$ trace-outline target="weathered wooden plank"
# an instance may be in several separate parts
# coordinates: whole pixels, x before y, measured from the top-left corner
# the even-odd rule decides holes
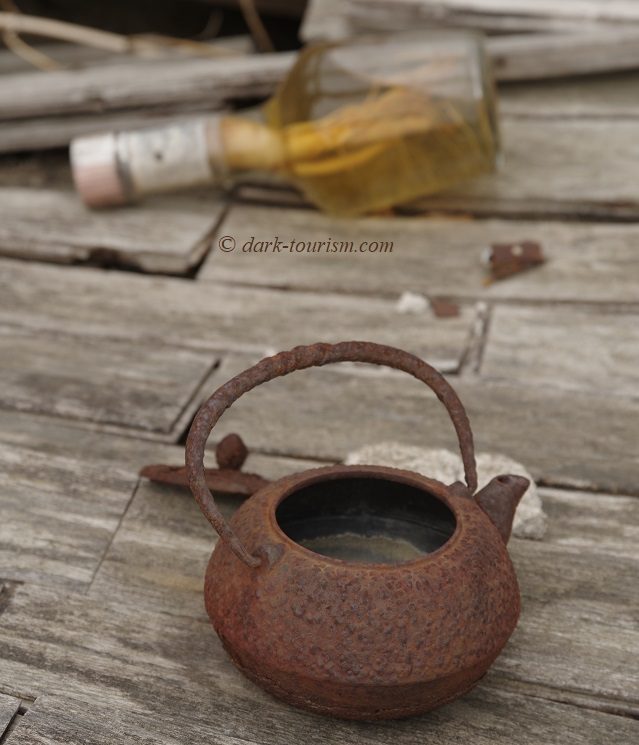
[[[595,118],[637,118],[639,114],[639,74],[634,71],[624,73],[590,76],[565,80],[526,81],[525,83],[504,85],[499,88],[499,107],[501,115],[509,117],[552,118],[582,117]]]
[[[163,345],[50,333],[0,325],[0,368],[3,381],[0,400],[2,406],[35,413],[43,413],[92,422],[170,434],[197,387],[217,363],[215,356],[202,352]]]
[[[417,381],[403,379],[399,374],[384,375],[363,369],[335,366],[270,382],[236,403],[216,426],[217,438],[234,430],[243,436],[249,447],[264,452],[332,461],[341,460],[347,452],[366,444],[388,440],[456,449],[454,434],[440,403]],[[639,437],[639,402],[636,397],[522,384],[492,384],[484,380],[462,379],[454,384],[469,414],[478,450],[502,452],[525,465],[536,479],[546,483],[635,495],[639,481],[639,463],[636,458],[636,443]],[[251,363],[247,358],[227,359],[219,366],[211,383],[217,385]]]
[[[17,713],[20,706],[20,700],[0,693],[0,738],[1,738],[11,723]]]
[[[306,41],[341,40],[363,33],[456,27],[478,29],[499,33],[486,41],[487,50],[492,59],[495,76],[499,81],[563,77],[639,67],[637,44],[639,33],[633,24],[607,23],[588,23],[578,17],[585,10],[572,3],[558,5],[549,16],[536,3],[532,13],[510,5],[499,13],[473,10],[470,3],[461,3],[461,7],[454,7],[455,3],[433,3],[428,0],[347,0],[343,3],[332,0],[310,0],[300,34]],[[599,4],[599,12],[605,7],[610,11],[611,3]],[[578,10],[573,18],[566,9]],[[635,21],[639,15],[634,7]]]
[[[66,147],[74,138],[114,130],[132,130],[163,125],[181,118],[203,114],[209,114],[216,109],[220,110],[222,106],[194,101],[189,103],[137,109],[133,108],[120,111],[107,111],[98,115],[89,113],[53,116],[36,116],[22,120],[17,124],[15,120],[0,121],[0,153],[12,153]]]
[[[4,120],[63,114],[96,113],[136,108],[207,102],[214,109],[233,99],[252,98],[268,95],[292,62],[292,54],[271,54],[266,55],[212,59],[191,59],[159,61],[153,66],[154,74],[140,75],[138,64],[110,66],[93,69],[17,74],[0,78],[0,119]]]
[[[390,742],[389,737],[397,737],[400,743],[414,742],[414,738],[425,738],[438,745],[451,745],[465,738],[482,745],[516,742],[526,745],[560,742],[570,745],[607,745],[612,732],[620,743],[631,743],[638,727],[632,720],[504,692],[476,690],[454,703],[420,718],[383,724],[337,722],[329,719],[302,715],[272,703],[272,714],[294,730],[291,735],[312,743],[321,743],[317,736],[336,737],[346,745]],[[169,717],[137,711],[123,711],[93,700],[89,703],[62,696],[41,696],[21,722],[12,739],[12,745],[48,745],[60,742],[87,745],[97,745],[106,742],[181,745],[187,740],[194,745],[240,745],[244,743],[286,742],[284,733],[268,741],[266,731],[272,728],[265,723],[263,733],[249,740],[237,722],[240,714],[250,718],[256,715],[245,706],[231,721],[232,730],[216,716],[206,719],[199,714],[200,702],[192,713]]]
[[[207,210],[196,202],[191,210],[157,201],[133,208],[111,211],[90,211],[83,206],[75,193],[50,189],[4,188],[0,190],[0,255],[28,259],[35,259],[66,263],[92,261],[135,267],[148,272],[183,274],[199,263],[210,247],[211,234],[221,215],[225,205],[221,197],[213,192]]]
[[[624,219],[636,219],[639,209],[636,192],[631,189],[639,147],[636,136],[636,122],[631,120],[573,119],[569,120],[502,118],[503,163],[496,174],[483,177],[449,193],[416,202],[413,208],[423,210],[453,210],[491,215],[499,214],[525,216],[542,214],[547,216]]]
[[[37,50],[48,56],[64,68],[78,69],[126,64],[137,64],[141,72],[148,68],[152,69],[159,59],[184,60],[184,50],[168,45],[162,52],[158,47],[152,58],[133,54],[117,53],[99,48],[63,42],[47,41],[34,43],[34,37],[29,41]],[[221,56],[235,54],[247,54],[252,51],[252,44],[249,36],[241,35],[210,40],[206,42],[214,53],[217,48]],[[2,49],[0,53],[0,75],[6,75],[27,72],[37,73],[39,70],[24,59],[8,49]]]
[[[618,24],[639,22],[639,9],[633,0],[621,0],[614,2],[601,2],[597,0],[572,0],[558,4],[547,0],[521,0],[515,4],[508,0],[390,0],[349,0],[346,11],[355,27],[384,29],[384,22],[394,28],[414,28],[416,24],[432,22],[446,26],[468,26],[489,31],[552,31],[563,30],[570,31],[595,29],[602,24]]]
[[[63,327],[66,333],[93,337],[96,345],[101,337],[160,345],[155,358],[170,346],[200,350],[241,350],[262,354],[306,343],[357,338],[398,345],[430,359],[447,371],[458,369],[475,320],[475,309],[466,307],[458,318],[436,320],[427,310],[413,315],[397,312],[395,301],[318,293],[301,293],[219,286],[171,278],[163,278],[82,268],[66,268],[6,260],[0,263],[0,321],[41,331],[55,331]],[[146,354],[141,348],[136,357]]]
[[[406,218],[390,220],[386,218],[337,219],[312,211],[295,209],[279,210],[275,221],[273,208],[239,205],[232,207],[213,242],[214,247],[198,274],[198,280],[269,287],[396,296],[403,291],[465,299],[526,300],[632,303],[639,300],[637,290],[636,245],[639,240],[639,227],[635,225],[595,224],[531,221],[475,220],[435,217]],[[481,257],[491,244],[533,240],[542,244],[548,262],[541,267],[502,282],[485,285],[486,270]],[[313,242],[331,239],[359,244],[363,241],[393,242],[393,252],[362,255],[358,253],[329,254],[322,252],[299,255],[287,253],[248,254],[241,247],[250,239],[266,241],[284,233],[289,238]],[[232,252],[221,252],[216,245],[221,235],[233,236],[239,248]]]
[[[69,421],[0,409],[0,577],[47,585],[56,585],[84,591],[90,584],[138,483],[138,471],[146,462],[173,461],[179,448],[142,440],[89,431]],[[5,606],[4,595],[0,599],[0,606]]]
[[[487,40],[486,47],[492,62],[495,78],[501,82],[555,78],[622,70],[636,70],[639,66],[639,29],[629,28],[577,33],[573,29],[565,33],[537,34],[517,34],[510,36],[498,36]]]
[[[71,453],[56,456],[38,450],[13,446],[3,443],[0,448],[0,576],[11,579],[80,588],[88,586],[115,531],[136,484],[136,471],[120,462],[110,462],[98,459],[80,460]]]
[[[140,466],[154,459],[158,461],[174,455],[175,446],[133,437],[124,437],[98,430],[89,430],[79,422],[40,414],[36,415],[0,408],[0,443],[6,444],[14,448],[37,451],[43,455],[73,457],[80,463],[86,462],[115,463],[119,466],[131,469],[131,474],[137,474]]]
[[[611,313],[585,309],[563,308],[498,307],[494,309],[483,357],[482,376],[488,379],[514,381],[540,386],[551,385],[569,389],[592,390],[611,396],[625,395],[635,397],[639,395],[639,315],[632,313]]]

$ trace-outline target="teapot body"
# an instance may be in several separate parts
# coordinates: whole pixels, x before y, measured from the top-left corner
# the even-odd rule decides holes
[[[303,472],[267,485],[242,504],[231,520],[231,528],[248,551],[261,558],[260,566],[252,567],[240,560],[227,541],[219,541],[210,559],[205,579],[205,602],[211,621],[233,661],[247,676],[279,698],[300,707],[345,718],[360,719],[398,718],[421,713],[462,695],[479,681],[506,643],[518,620],[520,603],[517,580],[503,540],[497,528],[467,490],[453,488],[414,473],[384,467],[338,466]],[[436,549],[397,563],[368,563],[339,559],[311,550],[287,535],[278,518],[280,507],[310,487],[330,493],[337,483],[348,484],[351,479],[359,485],[374,484],[376,492],[404,488],[431,501],[453,516],[450,532]]]

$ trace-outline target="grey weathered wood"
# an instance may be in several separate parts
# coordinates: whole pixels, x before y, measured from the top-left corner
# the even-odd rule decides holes
[[[279,725],[274,729],[268,720],[261,731],[248,737],[241,724],[240,715],[250,719],[256,715],[247,703],[239,702],[239,711],[221,716],[197,699],[198,706],[186,716],[180,711],[171,716],[137,710],[123,710],[94,699],[90,703],[63,695],[42,695],[23,719],[13,738],[15,745],[38,745],[65,742],[99,745],[106,742],[182,745],[186,741],[195,745],[208,745],[212,742],[233,745],[244,743],[287,742],[285,727],[291,727],[292,735],[316,745],[321,742],[320,737],[334,737],[346,745],[358,743],[410,743],[424,736],[437,745],[451,745],[464,737],[482,745],[516,742],[526,745],[536,745],[541,742],[561,742],[570,745],[607,745],[612,731],[619,742],[631,743],[638,727],[633,720],[486,688],[472,692],[460,700],[421,718],[384,724],[348,723],[300,714],[271,701],[269,711],[258,710],[260,715],[277,718]]]
[[[96,345],[106,338],[161,345],[155,355],[169,354],[169,346],[209,351],[240,350],[264,355],[303,343],[358,338],[398,345],[432,360],[446,371],[458,369],[475,321],[475,309],[467,307],[457,319],[435,319],[427,310],[413,315],[397,312],[395,301],[315,293],[277,292],[272,290],[217,286],[178,279],[33,264],[4,260],[0,265],[0,322],[43,331],[55,331],[62,328],[68,334],[92,337]],[[141,348],[133,355],[137,364],[147,352]]]
[[[123,65],[137,65],[141,72],[148,68],[152,69],[159,60],[184,60],[185,52],[181,48],[168,45],[163,50],[157,49],[151,58],[133,54],[116,53],[99,48],[54,41],[39,41],[32,37],[29,41],[30,45],[51,58],[64,68],[79,69]],[[252,44],[249,36],[240,35],[210,40],[206,42],[214,55],[218,51],[221,56],[247,54],[252,51]],[[40,71],[24,59],[8,49],[1,49],[0,54],[0,75],[4,75],[27,72],[36,72]]]
[[[550,385],[573,390],[591,390],[610,396],[626,395],[636,397],[639,393],[639,316],[635,313],[607,313],[588,309],[558,308],[500,307],[493,310],[481,371],[484,377],[490,379],[522,382],[527,385],[542,386]]]
[[[631,27],[576,33],[574,29],[564,33],[540,34],[529,34],[495,37],[487,40],[487,49],[492,61],[495,77],[500,81],[555,78],[620,70],[636,70],[639,66],[639,29]]]
[[[639,72],[630,72],[560,80],[529,81],[501,86],[499,90],[499,108],[501,115],[509,117],[520,117],[537,118],[546,117],[563,119],[567,117],[608,118],[637,118],[639,114]]]
[[[34,449],[2,444],[0,450],[0,576],[10,579],[79,588],[88,587],[133,492],[136,482],[135,469],[126,466],[120,461],[109,462],[98,458],[80,460],[71,453],[53,456]]]
[[[210,203],[204,208],[196,202],[192,209],[184,208],[178,203],[173,206],[165,201],[151,201],[145,205],[110,211],[92,211],[83,206],[76,193],[55,189],[1,188],[0,193],[0,255],[65,263],[95,260],[139,268],[147,272],[184,274],[199,263],[210,247],[211,234],[222,213],[224,202],[218,193],[211,192]]]
[[[66,147],[74,138],[114,130],[132,130],[163,125],[181,118],[201,114],[208,114],[221,107],[205,102],[195,102],[150,109],[127,109],[120,111],[102,113],[98,116],[94,114],[80,114],[40,117],[36,116],[22,120],[17,124],[13,120],[0,121],[0,152],[10,153]]]
[[[503,146],[503,161],[497,174],[480,178],[450,193],[418,201],[414,208],[454,210],[482,214],[569,216],[593,218],[635,219],[639,211],[639,200],[631,185],[639,150],[636,134],[636,122],[631,120],[573,119],[564,120],[504,118],[502,122]]]
[[[618,2],[602,2],[598,0],[566,0],[559,4],[544,0],[524,0],[514,4],[508,0],[348,0],[347,12],[355,28],[373,29],[396,28],[414,28],[418,23],[479,28],[489,31],[570,31],[596,29],[601,25],[611,24],[614,28],[619,24],[639,22],[639,9],[633,0],[622,0]]]
[[[571,4],[562,3],[550,17],[538,16],[533,12],[525,12],[517,17],[503,6],[500,14],[488,12],[483,15],[473,14],[470,2],[460,8],[428,0],[347,0],[343,2],[332,0],[311,0],[300,32],[306,40],[342,40],[360,33],[431,29],[440,25],[479,28],[489,31],[499,31],[500,35],[487,39],[486,46],[493,63],[494,76],[500,81],[563,77],[639,67],[639,30],[632,25],[579,24],[577,18],[559,17]],[[635,22],[639,18],[636,6],[632,10]],[[553,33],[520,33],[524,31],[549,31]],[[531,2],[536,11],[540,6]],[[609,4],[600,4],[602,10]],[[517,31],[511,35],[503,32]]]
[[[403,291],[465,299],[634,303],[639,302],[635,272],[639,227],[635,225],[595,224],[508,220],[471,220],[439,217],[337,219],[312,211],[297,209],[280,209],[274,230],[273,208],[256,206],[233,206],[217,233],[233,236],[240,248],[227,254],[214,247],[198,274],[198,280],[232,284],[379,295],[396,297]],[[393,241],[393,252],[370,255],[344,254],[339,256],[323,253],[297,255],[267,253],[259,256],[243,253],[241,247],[248,239],[266,240],[283,231],[299,240],[319,241],[331,238],[337,241]],[[534,240],[541,244],[547,260],[546,265],[503,281],[486,285],[486,268],[481,257],[492,243]]]
[[[48,115],[91,113],[102,115],[103,112],[136,108],[207,102],[209,106],[217,107],[232,99],[251,98],[268,95],[290,65],[293,58],[289,53],[218,59],[192,59],[160,61],[153,65],[153,74],[140,75],[138,65],[120,65],[96,69],[18,74],[0,78],[0,119],[6,120]]]
[[[409,444],[456,449],[455,437],[441,404],[419,383],[396,374],[382,374],[366,370],[335,366],[274,381],[238,401],[215,427],[218,437],[233,431],[240,433],[250,447],[261,451],[330,461],[343,459],[347,452],[369,443],[392,440]],[[639,437],[639,402],[635,396],[609,396],[607,392],[570,391],[555,387],[463,379],[454,385],[468,411],[478,450],[503,452],[524,464],[536,479],[552,484],[635,494],[639,477],[636,444]],[[223,382],[250,363],[246,358],[227,359],[216,370],[211,385]]]
[[[18,711],[20,704],[20,700],[0,693],[0,739],[7,729]]]
[[[0,577],[48,586],[57,585],[83,591],[88,588],[102,560],[137,485],[139,468],[149,462],[179,462],[180,448],[101,432],[91,432],[70,421],[0,409]],[[3,595],[0,606],[5,606]]]
[[[0,396],[1,406],[37,413],[44,413],[96,423],[169,434],[185,408],[189,405],[198,385],[210,372],[217,362],[215,355],[166,345],[106,339],[95,340],[89,337],[45,332],[0,325],[0,368],[3,382]]]

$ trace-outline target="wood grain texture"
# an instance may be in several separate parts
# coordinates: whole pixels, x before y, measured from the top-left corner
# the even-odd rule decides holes
[[[0,694],[0,738],[1,738],[17,713],[20,705],[20,700],[6,695]]]
[[[17,120],[36,116],[86,113],[99,114],[119,110],[160,107],[206,101],[210,108],[219,107],[232,99],[253,98],[268,95],[290,66],[293,57],[290,53],[215,59],[191,59],[160,61],[153,65],[153,74],[140,75],[138,64],[52,72],[15,74],[0,79],[0,120]]]
[[[194,712],[184,717],[184,711],[173,714],[123,710],[111,707],[99,699],[89,703],[62,695],[42,695],[22,720],[11,741],[11,745],[51,745],[56,742],[74,745],[100,745],[105,742],[131,743],[149,745],[208,745],[212,742],[226,745],[287,743],[285,726],[291,729],[290,736],[318,745],[328,738],[346,745],[398,742],[407,745],[417,738],[425,738],[438,745],[453,745],[462,737],[481,745],[518,742],[527,745],[561,742],[567,745],[607,745],[611,733],[624,745],[632,742],[637,730],[636,723],[629,719],[563,705],[517,694],[486,689],[477,689],[458,701],[418,719],[381,724],[340,722],[298,713],[270,701],[271,710],[252,710],[250,702],[234,701],[239,710],[228,712],[222,703],[225,719],[198,698]],[[252,727],[242,727],[240,717],[253,718],[257,715],[276,717],[281,723],[274,727],[265,721],[261,734]]]
[[[211,234],[221,215],[225,205],[220,195],[212,192],[208,208],[195,201],[190,209],[180,202],[154,201],[133,208],[110,211],[91,211],[84,207],[75,193],[56,189],[2,188],[0,192],[0,256],[70,263],[97,261],[138,268],[148,272],[183,274],[199,263],[210,247]]]
[[[357,293],[396,297],[403,291],[465,299],[636,303],[639,299],[636,274],[636,245],[639,240],[639,227],[635,225],[593,224],[511,220],[474,220],[437,217],[336,219],[313,211],[294,209],[280,209],[274,222],[274,208],[238,205],[231,209],[217,233],[233,236],[240,247],[254,236],[256,241],[272,239],[274,234],[293,236],[299,240],[374,241],[393,242],[393,252],[367,255],[319,253],[299,255],[269,253],[257,255],[242,253],[241,248],[227,254],[214,247],[198,274],[198,281],[335,292]],[[492,243],[534,240],[542,245],[548,263],[541,267],[504,281],[485,285],[486,271],[482,257]]]
[[[568,28],[566,33],[520,34],[493,37],[487,40],[486,47],[492,62],[495,78],[501,82],[513,80],[518,81],[557,78],[619,70],[636,70],[639,66],[639,29],[631,25],[627,27],[580,32]]]
[[[51,585],[61,585],[78,589],[88,586],[97,568],[133,492],[136,482],[136,471],[118,462],[80,460],[71,453],[55,456],[25,447],[18,447],[2,443],[0,450],[0,576],[10,579]]]
[[[486,379],[514,381],[533,386],[554,386],[567,389],[591,391],[614,396],[639,397],[639,315],[632,313],[609,313],[588,309],[558,308],[500,307],[493,310],[481,371]]]
[[[414,445],[457,449],[454,434],[440,403],[418,382],[397,373],[382,373],[362,368],[334,366],[270,382],[238,401],[215,428],[217,438],[234,431],[242,435],[250,448],[269,453],[331,461],[342,460],[347,452],[366,444],[388,440]],[[636,457],[636,443],[639,437],[639,402],[636,398],[589,391],[570,391],[555,387],[463,379],[453,383],[468,412],[478,450],[501,452],[524,464],[537,479],[545,483],[621,493],[637,494],[639,467]],[[250,357],[226,358],[211,379],[211,390],[251,363]]]
[[[501,116],[538,118],[542,117],[559,118],[573,117],[598,118],[610,118],[619,117],[636,119],[639,115],[639,73],[632,71],[624,73],[590,76],[579,78],[556,80],[548,80],[501,86],[499,90],[499,107]]]
[[[487,31],[499,32],[510,31],[557,31],[598,30],[601,24],[611,24],[613,29],[619,28],[618,24],[639,22],[639,10],[634,0],[620,0],[616,2],[601,2],[597,0],[567,0],[559,4],[546,0],[520,0],[516,3],[505,0],[348,0],[347,12],[355,28],[384,29],[384,22],[394,28],[413,28],[420,23],[425,25],[434,23],[438,25],[480,28]]]
[[[349,297],[321,293],[287,292],[219,286],[177,279],[108,272],[91,269],[35,265],[6,260],[0,264],[0,321],[27,329],[50,332],[63,327],[66,334],[92,338],[97,345],[106,338],[158,346],[157,356],[169,347],[193,350],[236,350],[256,353],[261,356],[303,343],[363,339],[396,345],[425,356],[446,371],[458,369],[475,322],[475,309],[467,307],[457,319],[435,319],[426,311],[415,314],[398,313],[395,302],[386,299]],[[144,354],[141,347],[135,356],[140,359]]]
[[[97,340],[89,337],[37,331],[9,326],[0,326],[0,373],[3,379],[0,400],[1,406],[24,411],[48,414],[95,423],[170,434],[184,409],[188,406],[198,385],[210,372],[217,362],[216,356],[193,350],[179,349],[172,346],[108,339]]]
[[[138,471],[146,462],[172,462],[180,449],[158,443],[87,430],[72,421],[0,409],[0,577],[47,586],[60,586],[80,591],[87,590],[120,523],[138,482]]]

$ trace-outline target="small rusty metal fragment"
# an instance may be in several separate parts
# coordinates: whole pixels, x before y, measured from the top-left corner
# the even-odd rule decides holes
[[[460,308],[458,304],[444,298],[430,298],[430,306],[434,315],[438,318],[449,318],[458,317],[460,314]]]
[[[205,468],[205,477],[208,488],[213,492],[249,497],[270,482],[257,474],[244,473],[240,470],[248,455],[248,449],[239,435],[232,433],[221,439],[216,448],[216,458],[219,468],[215,469]],[[144,466],[140,471],[140,475],[154,482],[187,487],[189,486],[186,467],[158,464]]]
[[[206,468],[205,475],[207,486],[213,492],[248,497],[270,482],[257,474],[247,473],[231,469],[210,469]],[[153,464],[143,467],[138,474],[154,482],[185,487],[189,486],[187,471],[184,466],[176,466],[161,464]]]
[[[487,259],[491,280],[501,280],[545,263],[545,259],[541,245],[537,242],[524,240],[520,242],[492,244]]]

